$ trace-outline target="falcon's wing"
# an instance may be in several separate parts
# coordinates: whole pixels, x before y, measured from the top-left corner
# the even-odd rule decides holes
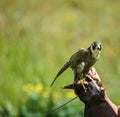
[[[77,64],[80,60],[82,58],[83,58],[85,50],[83,49],[85,48],[82,48],[80,49],[71,56],[68,62],[65,63],[65,64],[60,70],[57,74],[53,81],[52,82],[50,86],[52,86],[57,78],[69,67],[71,67],[73,69]]]
[[[78,63],[79,65],[80,61],[81,63],[84,58],[84,55],[86,51],[85,52],[84,48],[79,48],[81,49],[77,49],[79,50],[75,52],[71,57],[69,61],[71,67],[73,70],[76,66]]]

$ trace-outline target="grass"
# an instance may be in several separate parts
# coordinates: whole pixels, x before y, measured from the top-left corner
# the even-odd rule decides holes
[[[103,49],[101,55],[101,59],[97,62],[95,66],[97,70],[100,75],[107,92],[109,96],[114,103],[118,105],[120,104],[119,98],[120,96],[119,89],[120,63],[119,59],[120,51],[119,52],[120,46],[120,36],[119,32],[120,22],[119,24],[120,14],[119,16],[120,7],[119,9],[120,2],[116,0],[114,1],[110,0],[109,2],[106,0],[97,1],[93,0],[92,1],[76,0],[69,0],[54,1],[56,0],[48,1],[37,0],[33,1],[14,0],[8,1],[1,0],[0,3],[0,93],[0,102],[13,113],[17,113],[21,100],[26,99],[25,93],[23,89],[24,86],[30,84],[34,85],[37,84],[43,84],[43,92],[47,92],[47,90],[51,90],[51,93],[57,92],[61,95],[65,95],[67,91],[64,91],[58,88],[72,82],[73,78],[73,75],[71,70],[66,71],[56,83],[52,89],[49,89],[49,86],[55,75],[60,68],[69,58],[73,52],[82,47],[86,48],[95,40],[100,40],[103,45]],[[75,104],[78,104],[76,108],[81,108],[84,106],[76,100]],[[65,101],[59,101],[52,105],[54,106],[62,103]],[[76,111],[72,112],[69,104],[67,111],[71,110],[69,113],[75,113]],[[66,100],[67,96],[63,98],[60,95],[60,100]],[[48,94],[46,100],[49,101],[49,96]],[[38,100],[40,102],[45,99]],[[43,97],[40,91],[41,98]],[[65,107],[64,110],[59,112],[65,111]]]

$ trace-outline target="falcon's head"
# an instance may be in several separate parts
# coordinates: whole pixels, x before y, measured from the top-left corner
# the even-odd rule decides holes
[[[92,56],[96,58],[97,59],[99,59],[101,50],[102,48],[101,42],[99,41],[94,41],[89,48],[92,54]]]

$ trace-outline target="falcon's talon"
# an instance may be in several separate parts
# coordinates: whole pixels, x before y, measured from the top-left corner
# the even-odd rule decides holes
[[[90,75],[86,75],[86,77],[87,77],[92,80],[93,80]]]
[[[96,81],[89,75],[86,75],[86,78],[88,78],[92,81]]]
[[[81,84],[84,90],[86,91],[87,89],[85,86],[85,81],[86,83],[85,79],[82,79],[78,81],[77,84]]]

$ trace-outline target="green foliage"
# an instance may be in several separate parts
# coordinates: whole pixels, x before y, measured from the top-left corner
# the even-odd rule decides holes
[[[0,111],[0,116],[7,117],[12,117],[16,116],[23,117],[41,116],[41,114],[48,112],[62,104],[66,102],[70,98],[74,97],[69,91],[63,90],[59,88],[73,81],[73,74],[71,70],[68,70],[62,75],[60,77],[52,88],[48,88],[55,75],[60,68],[69,58],[73,52],[82,47],[86,48],[95,40],[99,40],[103,43],[103,48],[100,60],[96,63],[95,67],[100,75],[107,92],[109,96],[116,105],[120,104],[119,82],[120,70],[120,63],[119,59],[120,51],[120,32],[119,34],[120,26],[120,21],[119,23],[120,15],[119,13],[120,9],[120,2],[117,0],[101,0],[97,1],[93,0],[88,1],[80,0],[62,0],[58,1],[54,0],[50,1],[48,0],[42,1],[44,0],[1,0],[0,3],[0,93],[0,104],[1,102]],[[62,109],[56,112],[50,114],[49,116],[56,117],[73,116],[78,115],[79,111],[82,115],[81,109],[85,106],[79,101],[74,101],[74,102],[66,106]]]

